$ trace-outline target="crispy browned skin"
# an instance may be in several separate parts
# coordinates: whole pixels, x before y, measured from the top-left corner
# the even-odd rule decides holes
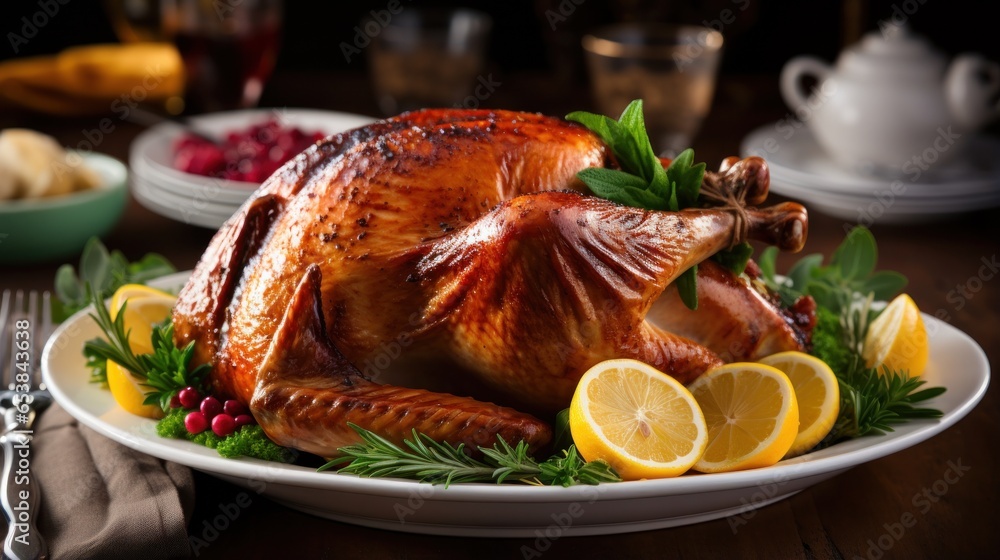
[[[583,371],[603,359],[634,356],[686,381],[723,361],[713,350],[646,321],[646,314],[676,276],[731,243],[735,217],[728,211],[709,209],[669,213],[624,207],[576,192],[586,190],[574,175],[586,167],[615,165],[602,143],[588,131],[559,119],[509,112],[437,110],[411,113],[325,140],[286,165],[220,230],[179,298],[174,317],[178,342],[196,341],[198,361],[212,362],[214,390],[247,403],[265,430],[276,442],[327,456],[356,437],[345,427],[348,420],[398,441],[413,427],[437,439],[485,446],[499,434],[509,441],[525,440],[535,449],[550,438],[549,427],[532,416],[473,399],[378,384],[387,343],[399,354],[436,364],[435,376],[458,379],[463,391],[526,410],[550,412],[566,406]],[[750,235],[798,251],[805,237],[805,214],[799,205],[789,204],[750,213]],[[727,163],[729,181],[747,183],[755,201],[766,196],[766,166],[751,160]],[[734,317],[724,306],[710,306],[700,320],[726,322]],[[745,284],[729,284],[729,291],[747,291]]]

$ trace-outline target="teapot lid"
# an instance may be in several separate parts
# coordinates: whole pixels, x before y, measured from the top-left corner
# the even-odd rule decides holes
[[[906,25],[887,24],[882,26],[880,31],[867,33],[860,42],[845,50],[840,56],[837,63],[838,69],[842,74],[867,80],[899,80],[903,81],[940,80],[944,73],[946,64],[945,57],[923,38],[912,33]]]

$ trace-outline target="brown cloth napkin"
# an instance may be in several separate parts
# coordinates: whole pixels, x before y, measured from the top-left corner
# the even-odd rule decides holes
[[[39,531],[47,541],[51,558],[58,560],[92,558],[140,558],[147,559],[190,557],[187,527],[194,505],[194,484],[191,472],[187,467],[158,459],[123,446],[81,425],[55,403],[40,416],[35,426],[31,467],[41,491]],[[0,515],[0,526],[6,525]]]

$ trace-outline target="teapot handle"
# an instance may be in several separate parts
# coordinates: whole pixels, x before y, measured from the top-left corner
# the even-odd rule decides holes
[[[1000,114],[1000,100],[994,103],[990,101],[1000,90],[1000,65],[988,60],[977,54],[964,54],[955,59],[948,70],[945,81],[945,95],[951,113],[961,126],[969,130],[974,130]]]
[[[815,57],[804,56],[795,58],[786,63],[782,70],[780,77],[780,90],[785,102],[798,114],[809,110],[807,106],[808,94],[801,88],[801,77],[814,77],[822,84],[833,71],[829,65]]]

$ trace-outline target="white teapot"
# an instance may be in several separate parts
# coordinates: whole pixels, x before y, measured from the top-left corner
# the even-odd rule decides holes
[[[1000,90],[1000,66],[974,54],[961,55],[946,68],[945,58],[924,40],[911,34],[907,28],[893,26],[880,33],[869,33],[857,44],[842,52],[834,69],[814,57],[797,57],[786,64],[781,73],[781,92],[786,102],[809,128],[819,143],[837,163],[862,171],[900,174],[928,168],[956,155],[967,137],[1000,113],[1000,103],[991,100]],[[808,76],[818,79],[817,86],[809,97],[802,91],[801,78]]]

